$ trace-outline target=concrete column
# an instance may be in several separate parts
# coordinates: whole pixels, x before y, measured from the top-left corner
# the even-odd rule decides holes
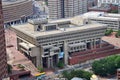
[[[68,65],[68,46],[67,41],[64,41],[64,61],[65,65]]]
[[[91,49],[93,49],[93,45],[91,41],[90,43]]]
[[[53,56],[51,56],[50,61],[51,64],[50,67],[53,68]]]
[[[94,39],[94,48],[96,48],[96,41]]]
[[[48,64],[47,62],[47,67],[50,68],[50,58],[49,57],[47,58]]]
[[[102,46],[101,45],[102,41],[100,38],[100,49]]]
[[[39,63],[36,65],[39,66],[43,67],[43,63],[42,59],[43,49],[44,48],[40,47],[40,54],[39,52],[40,55],[38,61]]]

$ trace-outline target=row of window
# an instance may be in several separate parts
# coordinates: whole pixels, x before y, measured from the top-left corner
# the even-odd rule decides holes
[[[76,38],[83,38],[81,37],[85,38],[86,36],[86,38],[91,37],[93,37],[93,35],[97,36],[101,34],[102,34],[103,37],[105,31],[104,30],[100,30],[100,31],[91,32],[87,33],[89,32],[80,34],[79,32],[77,33],[70,34],[66,34],[58,36],[55,36],[43,38],[38,39],[36,40],[40,43],[43,43],[53,41],[63,40],[67,39]]]

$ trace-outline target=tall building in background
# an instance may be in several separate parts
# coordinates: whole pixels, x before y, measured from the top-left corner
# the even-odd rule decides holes
[[[61,7],[64,6],[62,2],[61,1],[63,0],[48,0],[48,4],[49,12],[49,17],[53,19],[62,18],[63,17],[61,11],[62,13],[63,8]]]
[[[3,24],[4,26],[3,22],[3,18],[2,7],[2,0],[0,0],[0,80],[6,76],[7,74],[7,59],[6,52],[5,39],[4,29]]]
[[[53,19],[57,19],[61,18],[72,17],[83,13],[87,12],[87,0],[48,0],[48,5],[50,18]]]
[[[96,6],[97,6],[98,0],[88,0],[88,8],[90,8]]]

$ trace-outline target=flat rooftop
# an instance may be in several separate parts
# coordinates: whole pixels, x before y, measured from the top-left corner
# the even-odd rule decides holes
[[[92,12],[88,12],[84,14],[83,13],[83,17],[90,18],[94,19],[94,18],[98,19],[111,20],[111,21],[114,20],[120,20],[120,14],[115,14],[102,12],[90,11]]]
[[[67,28],[62,28],[59,30],[44,31],[35,31],[32,29],[34,26],[34,25],[27,23],[25,24],[12,26],[12,28],[21,32],[34,38],[42,36],[47,36],[51,35],[55,34],[53,35],[60,34],[69,32],[78,31],[82,30],[80,31],[84,30],[91,29],[91,30],[96,28],[100,29],[101,27],[105,27],[105,25],[96,23],[92,24],[89,24],[78,26],[70,24],[69,26],[71,27]]]

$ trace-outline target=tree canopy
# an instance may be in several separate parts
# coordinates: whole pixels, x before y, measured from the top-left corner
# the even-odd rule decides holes
[[[101,60],[95,61],[93,62],[92,67],[93,72],[98,75],[105,77],[110,75],[114,75],[115,74],[117,69],[120,68],[120,56],[116,55],[112,56],[110,56]]]
[[[120,35],[120,30],[118,30],[116,34],[116,37],[119,37]]]
[[[106,36],[110,35],[113,31],[111,28],[110,30],[106,30],[105,34]]]
[[[70,71],[69,72],[67,71],[63,71],[62,75],[64,76],[62,77],[69,79],[67,80],[71,80],[73,77],[86,78],[84,79],[90,80],[90,78],[93,74],[90,72],[89,72],[82,70],[74,70]]]

